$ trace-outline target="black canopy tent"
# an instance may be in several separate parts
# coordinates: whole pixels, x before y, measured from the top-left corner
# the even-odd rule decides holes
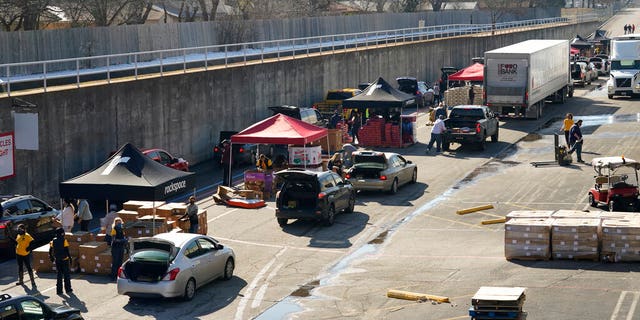
[[[191,190],[195,187],[195,177],[193,173],[179,171],[165,166],[144,155],[135,147],[128,142],[98,167],[91,171],[63,182],[59,184],[60,196],[64,198],[76,198],[98,200],[106,199],[106,208],[108,212],[109,202],[124,202],[130,200],[155,201],[162,201],[174,196],[182,194]],[[153,230],[155,230],[155,213],[153,219]]]
[[[349,99],[343,100],[342,104],[343,108],[403,108],[408,105],[416,103],[414,96],[403,92],[393,87],[381,77],[378,80],[372,83],[359,94]]]
[[[380,116],[386,120],[391,119],[391,123],[399,127],[400,136],[399,143],[404,143],[404,130],[403,109],[410,105],[415,105],[416,110],[414,118],[417,118],[418,110],[419,106],[414,95],[403,92],[393,87],[381,77],[372,83],[359,94],[342,102],[343,108],[365,110],[366,118],[376,116]],[[413,126],[409,135],[413,144],[416,140],[414,126]],[[377,144],[382,142],[379,141],[371,143]],[[386,132],[384,135],[386,140]],[[377,135],[372,132],[371,134]]]
[[[592,43],[588,41],[579,35],[575,35],[577,36],[575,38],[571,40],[570,45],[575,48],[580,49],[586,49],[591,48],[592,44]]]
[[[70,179],[59,184],[60,196],[64,198],[77,198],[97,200],[119,201],[123,202],[129,200],[160,201],[192,190],[195,185],[195,177],[193,173],[179,171],[165,166],[144,155],[135,147],[128,142],[98,167],[91,171]]]

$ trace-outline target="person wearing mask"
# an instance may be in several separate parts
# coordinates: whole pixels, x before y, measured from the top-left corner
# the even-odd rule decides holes
[[[329,160],[327,165],[327,169],[331,171],[335,172],[342,176],[343,172],[343,166],[341,153],[337,152],[333,154],[333,155]]]
[[[446,129],[443,115],[439,115],[432,128],[431,133],[431,138],[428,144],[427,149],[428,154],[433,146],[434,142],[436,143],[436,152],[440,152],[442,143],[442,137]]]
[[[272,160],[267,157],[263,154],[262,153],[259,157],[259,158],[256,163],[256,168],[260,170],[264,171],[272,169],[273,165],[273,164]]]
[[[221,160],[221,163],[223,167],[223,180],[222,185],[225,186],[230,187],[232,183],[231,180],[231,167],[232,163],[231,146],[230,142],[227,140],[223,140],[223,152]]]
[[[110,204],[109,207],[109,211],[102,220],[101,230],[105,235],[105,240],[110,246],[111,242],[111,232],[113,223],[116,217],[118,217],[117,210],[117,205],[115,204]]]
[[[198,213],[198,207],[196,203],[195,204],[196,200],[195,196],[191,196],[189,199],[189,204],[187,205],[186,212],[180,219],[183,220],[188,218],[190,223],[189,232],[190,233],[197,233],[199,228]]]
[[[434,123],[435,121],[435,120],[439,119],[440,116],[443,116],[443,120],[447,118],[447,111],[445,107],[444,102],[440,102],[434,111]]]
[[[434,96],[434,104],[438,104],[441,102],[440,91],[440,87],[438,82],[436,81],[435,80],[433,88]]]
[[[563,125],[561,129],[564,132],[565,140],[568,148],[571,146],[570,141],[570,131],[572,127],[574,124],[573,117],[572,113],[567,113],[565,118],[563,121]]]
[[[18,275],[19,279],[16,285],[23,285],[24,266],[26,268],[28,273],[31,281],[32,287],[36,286],[34,279],[33,271],[31,265],[31,245],[34,239],[30,234],[26,232],[26,228],[24,224],[20,224],[17,228],[17,235],[15,240],[16,246],[16,259],[18,266]]]
[[[330,119],[328,128],[331,129],[336,129],[338,122],[339,124],[342,120],[342,117],[338,109],[336,109]]]
[[[57,219],[60,224],[61,222],[64,232],[71,232],[73,228],[74,224],[74,210],[70,199],[63,199],[63,209],[56,217],[56,221]]]
[[[123,222],[121,218],[117,217],[114,220],[110,234],[112,239],[111,244],[112,263],[111,274],[111,280],[114,281],[117,279],[118,271],[123,262],[124,255],[128,241],[125,236],[123,226]]]
[[[584,163],[584,162],[581,156],[583,140],[583,137],[580,128],[582,124],[582,120],[578,120],[571,128],[570,133],[570,138],[571,148],[568,153],[571,154],[575,151],[577,156],[577,162]]]
[[[64,288],[66,293],[69,294],[73,292],[70,279],[70,268],[71,256],[69,250],[69,244],[65,237],[65,230],[59,227],[56,231],[56,236],[50,243],[49,255],[51,261],[55,263],[57,274],[56,291],[59,296],[63,293],[63,278],[64,280]]]
[[[78,199],[77,202],[77,209],[78,207],[77,217],[80,223],[80,230],[83,231],[89,231],[89,224],[90,222],[93,218],[89,205],[86,199]]]
[[[347,143],[343,145],[341,159],[342,157],[342,164],[344,168],[350,168],[352,165],[352,153],[357,150],[357,148],[351,144]]]
[[[362,119],[360,113],[356,110],[354,113],[352,120],[351,118],[352,124],[351,132],[352,130],[353,143],[355,144],[359,143],[358,134],[358,132],[362,125]]]

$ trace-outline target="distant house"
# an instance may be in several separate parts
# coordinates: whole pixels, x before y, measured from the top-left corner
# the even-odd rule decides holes
[[[476,1],[472,1],[474,2],[444,2],[442,5],[441,10],[476,10],[480,9],[480,2]],[[421,8],[421,10],[426,11],[432,11],[432,5],[429,3],[425,3]]]
[[[182,1],[174,1],[170,0],[163,3],[165,4],[160,3],[154,4],[145,23],[147,24],[162,23],[176,23],[182,21],[184,22],[187,17],[193,15],[195,21],[202,21],[202,9],[198,8],[194,15],[194,7],[181,7]],[[220,0],[216,12],[216,17],[233,15],[237,13],[234,7],[227,5],[224,0]],[[211,12],[211,8],[206,8],[206,12]],[[182,14],[182,20],[180,17]]]

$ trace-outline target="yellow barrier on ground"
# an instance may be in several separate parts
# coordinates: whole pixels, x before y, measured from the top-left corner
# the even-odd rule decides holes
[[[487,205],[486,205],[475,207],[464,209],[456,211],[457,214],[460,215],[466,214],[474,212],[483,210],[492,209],[494,208],[493,205],[489,204]]]
[[[506,221],[506,217],[502,218],[488,220],[485,220],[480,223],[484,225],[492,224],[505,223]]]
[[[451,303],[448,297],[425,294],[416,293],[405,291],[389,289],[387,293],[387,297],[407,300],[418,301],[424,301],[428,300],[435,301],[441,303]]]

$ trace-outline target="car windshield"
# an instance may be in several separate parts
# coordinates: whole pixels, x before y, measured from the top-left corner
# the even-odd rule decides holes
[[[474,108],[456,108],[451,111],[450,118],[482,118],[484,114],[482,109]]]
[[[611,62],[611,69],[616,70],[627,70],[625,69],[631,70],[635,70],[640,69],[640,60],[615,60]]]
[[[150,250],[144,250],[136,252],[132,255],[132,259],[136,261],[153,262],[165,262],[170,260],[170,252],[158,250],[148,249]]]

